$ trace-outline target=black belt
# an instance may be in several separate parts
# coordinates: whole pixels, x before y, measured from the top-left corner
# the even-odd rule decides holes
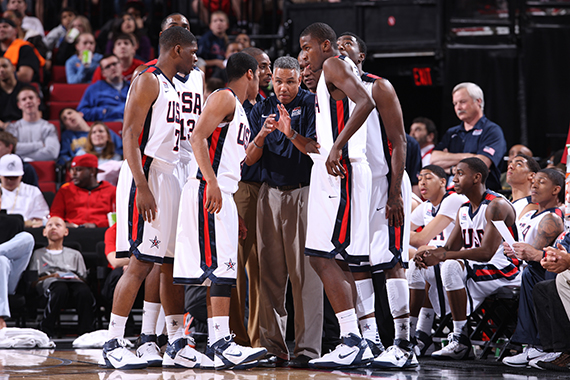
[[[300,183],[293,185],[277,186],[273,186],[269,184],[268,185],[269,187],[280,190],[281,191],[288,191],[302,188],[309,185],[309,183]]]

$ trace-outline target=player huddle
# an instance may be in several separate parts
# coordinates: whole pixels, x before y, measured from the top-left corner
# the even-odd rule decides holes
[[[496,286],[518,283],[517,256],[503,254],[502,238],[490,221],[503,221],[509,228],[515,224],[515,211],[506,199],[484,188],[488,167],[478,158],[464,159],[458,166],[454,180],[456,195],[445,192],[445,174],[437,167],[425,167],[420,174],[420,188],[427,201],[416,209],[411,218],[412,225],[425,230],[410,232],[411,186],[404,169],[406,142],[401,109],[395,92],[389,81],[361,71],[366,51],[363,40],[348,32],[338,38],[328,25],[316,22],[305,29],[300,37],[303,60],[312,72],[318,73],[315,114],[316,142],[305,147],[313,162],[310,181],[305,254],[321,280],[340,325],[341,343],[331,352],[308,362],[313,368],[337,368],[370,365],[381,368],[408,368],[418,366],[417,355],[423,354],[430,344],[427,317],[452,311],[455,326],[450,345],[434,353],[433,357],[467,357],[471,346],[464,331],[467,316]],[[257,94],[259,81],[257,60],[246,53],[236,53],[227,60],[228,86],[210,95],[206,104],[202,105],[203,74],[195,68],[197,46],[196,39],[178,17],[163,24],[158,62],[140,73],[132,83],[125,109],[123,138],[125,159],[117,189],[117,254],[130,258],[130,265],[117,286],[101,365],[128,370],[158,364],[190,368],[238,369],[255,367],[268,350],[235,344],[229,326],[230,291],[236,280],[238,241],[238,215],[234,198],[251,135],[243,103]],[[124,339],[124,325],[140,286],[155,267],[160,264],[157,285],[166,317],[169,344],[163,358],[156,352],[131,354]],[[198,352],[184,333],[182,285],[208,285],[208,343],[205,354]],[[390,308],[396,331],[394,344],[385,350],[380,341],[375,319],[372,273],[384,270]],[[410,242],[418,249],[408,271],[408,250]],[[432,306],[420,310],[426,289]],[[155,347],[149,339],[147,348]]]

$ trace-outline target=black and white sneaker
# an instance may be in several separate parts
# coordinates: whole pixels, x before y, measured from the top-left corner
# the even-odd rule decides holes
[[[439,350],[432,353],[431,357],[435,359],[442,360],[454,359],[455,360],[463,360],[471,358],[473,355],[472,347],[470,339],[464,334],[458,334],[450,333],[448,336],[449,344]]]
[[[357,367],[367,365],[373,358],[372,352],[365,339],[360,337],[351,332],[348,336],[342,337],[342,343],[337,346],[333,351],[319,358],[308,361],[311,368],[342,368]]]
[[[432,337],[426,333],[420,330],[416,330],[415,335],[411,340],[414,347],[414,351],[417,357],[426,356],[428,350],[433,343]]]
[[[394,345],[390,346],[387,350],[372,362],[372,366],[374,367],[386,369],[404,369],[417,367],[419,363],[413,349],[413,345],[409,341],[401,339],[395,339]]]
[[[148,365],[147,361],[138,357],[127,348],[128,344],[126,340],[116,338],[106,342],[103,347],[103,351],[102,356],[104,363],[102,366],[108,368],[113,368],[123,370],[137,369],[146,368]]]

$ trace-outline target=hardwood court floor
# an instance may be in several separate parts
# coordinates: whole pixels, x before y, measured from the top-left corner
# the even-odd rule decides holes
[[[532,369],[519,369],[509,368],[491,360],[475,360],[460,362],[439,362],[428,359],[420,359],[420,369],[405,371],[379,371],[367,369],[360,370],[332,371],[303,370],[282,368],[276,369],[255,368],[247,371],[210,371],[154,368],[142,370],[122,371],[99,368],[96,364],[100,354],[100,349],[73,350],[69,349],[9,349],[0,351],[0,380],[19,379],[56,379],[67,380],[71,379],[90,380],[180,380],[185,379],[208,380],[298,380],[306,379],[317,380],[345,380],[369,378],[404,380],[480,379],[493,380],[497,379],[514,380],[558,379],[570,378],[570,374],[540,371]]]

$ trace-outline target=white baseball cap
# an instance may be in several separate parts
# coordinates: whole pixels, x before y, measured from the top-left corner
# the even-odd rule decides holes
[[[0,176],[9,177],[20,176],[24,176],[23,163],[20,157],[14,154],[6,154],[0,158]]]

